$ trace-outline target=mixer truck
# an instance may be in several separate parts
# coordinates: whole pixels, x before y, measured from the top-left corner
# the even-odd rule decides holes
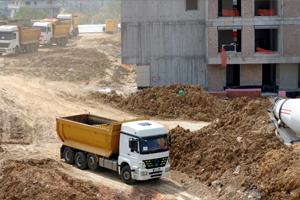
[[[300,133],[300,99],[284,99],[277,98],[273,99],[273,101],[274,105],[272,109],[268,110],[267,110],[270,117],[272,121],[275,124],[276,128],[275,133],[278,138],[282,140],[286,145],[290,145],[292,144],[300,141],[299,135]]]
[[[80,35],[79,34],[79,30],[78,26],[79,22],[79,18],[76,16],[72,14],[58,14],[57,17],[59,19],[64,23],[66,23],[70,24],[70,35],[69,33],[70,38],[74,36]]]
[[[169,157],[169,147],[171,139],[167,136],[165,128],[161,125],[145,118],[123,121],[119,121],[89,114],[83,114],[57,118],[56,123],[57,134],[63,144],[60,149],[60,153],[61,159],[64,159],[66,163],[71,164],[75,163],[76,167],[83,170],[87,167],[94,170],[100,167],[107,168],[112,170],[118,172],[122,180],[127,184],[132,184],[137,180],[142,180],[155,179],[169,175],[170,170]]]
[[[70,29],[70,24],[67,24],[63,23],[58,19],[45,19],[40,22],[34,22],[33,27],[42,29],[41,30],[41,36],[39,40],[40,45],[45,45],[49,47],[54,43],[58,45],[59,46],[65,46],[68,42],[69,33]]]
[[[20,51],[24,51],[28,53],[38,51],[39,43],[39,39],[41,35],[41,33],[40,29],[36,28],[26,28],[19,25],[4,25],[0,26],[0,56],[3,53],[13,54],[17,55]]]

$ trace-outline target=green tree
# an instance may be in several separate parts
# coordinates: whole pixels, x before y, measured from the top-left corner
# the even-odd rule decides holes
[[[35,19],[35,20],[47,18],[47,13],[46,13],[43,11],[38,9],[25,7],[21,7],[18,12],[14,15],[13,19]]]

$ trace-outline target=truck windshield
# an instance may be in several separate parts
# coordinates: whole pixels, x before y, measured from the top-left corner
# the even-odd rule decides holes
[[[162,135],[151,137],[143,137],[142,139],[146,140],[144,141],[140,140],[140,150],[141,154],[146,154],[155,153],[159,152],[168,151],[168,144],[167,135],[165,134],[163,135]]]
[[[12,32],[0,32],[0,40],[12,40]]]
[[[40,28],[41,32],[47,32],[47,27],[35,26],[33,27],[36,28]]]

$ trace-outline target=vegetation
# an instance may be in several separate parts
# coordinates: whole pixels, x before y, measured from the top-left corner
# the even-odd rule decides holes
[[[107,5],[103,6],[102,2],[96,1],[87,1],[83,2],[79,1],[71,2],[70,2],[68,7],[65,12],[66,13],[72,13],[79,12],[85,15],[86,17],[81,16],[80,19],[79,23],[82,24],[88,24],[90,23],[92,18],[94,19],[94,23],[97,24],[101,23],[105,23],[105,19],[107,19],[118,18],[120,13],[121,13],[121,1],[113,1]]]
[[[47,18],[47,13],[44,12],[44,11],[37,9],[25,7],[21,7],[17,13],[16,12],[13,19],[42,19]]]

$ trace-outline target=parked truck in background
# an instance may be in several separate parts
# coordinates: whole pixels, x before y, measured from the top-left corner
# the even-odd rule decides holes
[[[78,17],[73,15],[74,14],[58,14],[57,17],[59,19],[64,23],[69,23],[71,24],[70,29],[70,37],[76,36],[79,35],[79,30],[78,26],[79,22],[79,18]]]
[[[2,53],[14,54],[16,55],[21,51],[29,53],[38,51],[39,45],[39,39],[41,35],[41,32],[39,28],[27,28],[17,25],[19,26],[13,25],[3,25],[1,26],[0,27],[0,55],[2,55]]]
[[[151,121],[145,118],[125,121],[119,121],[88,114],[82,114],[73,116],[58,118],[56,126],[57,133],[63,144],[60,150],[62,159],[64,158],[67,163],[76,165],[80,169],[84,169],[88,167],[93,170],[97,169],[99,166],[113,170],[118,172],[124,182],[128,184],[132,184],[137,180],[145,180],[158,178],[168,175],[170,170],[169,157],[169,151],[168,147],[170,140],[167,136],[165,128],[161,125]]]
[[[274,105],[272,109],[268,110],[268,113],[272,121],[275,125],[276,126],[275,133],[277,137],[283,141],[286,145],[290,145],[292,144],[300,141],[299,135],[300,133],[300,99],[288,99],[274,98],[273,101]]]
[[[57,19],[45,19],[40,22],[35,22],[32,27],[39,28],[40,28],[41,32],[41,36],[39,40],[40,45],[45,45],[49,47],[54,43],[58,45],[59,46],[64,46],[68,43],[68,39],[70,30],[70,24],[66,24],[61,22],[61,20]]]

